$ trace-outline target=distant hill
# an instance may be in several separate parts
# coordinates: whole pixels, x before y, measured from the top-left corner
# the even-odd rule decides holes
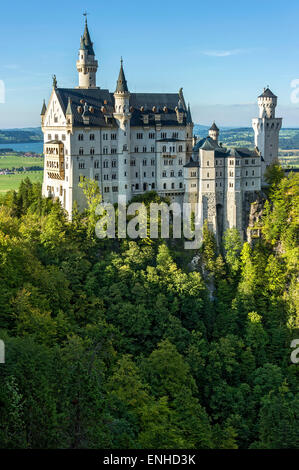
[[[254,147],[254,133],[252,127],[245,127],[243,128],[222,128],[220,132],[219,140],[225,145],[229,147],[235,146],[236,147]],[[280,132],[280,150],[288,150],[299,149],[299,129],[289,128],[283,128]],[[200,137],[200,138],[205,137],[208,133],[209,126],[203,126],[195,124],[194,127],[194,133]]]
[[[0,130],[0,144],[8,144],[36,142],[39,142],[43,140],[43,135],[40,127],[35,128],[13,129],[6,129]]]

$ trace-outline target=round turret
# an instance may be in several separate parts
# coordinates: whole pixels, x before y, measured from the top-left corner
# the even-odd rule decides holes
[[[264,90],[262,94],[258,97],[259,115],[260,118],[275,118],[275,109],[277,105],[277,96],[273,94],[271,90],[267,87],[268,88],[264,88]]]
[[[215,123],[214,121],[210,129],[209,130],[209,137],[215,141],[218,142],[219,133],[219,129]]]

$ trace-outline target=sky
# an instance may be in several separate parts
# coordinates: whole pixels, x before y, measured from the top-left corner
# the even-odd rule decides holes
[[[99,66],[96,85],[114,91],[119,70],[120,55],[122,56],[129,89],[133,92],[177,92],[182,86],[186,102],[190,103],[194,123],[209,125],[214,119],[219,126],[250,126],[252,117],[257,116],[257,97],[267,84],[278,97],[277,117],[283,117],[283,127],[299,127],[299,37],[298,32],[299,0],[273,0],[266,2],[259,0],[229,0],[223,1],[179,0],[115,0],[111,1],[91,0],[52,0],[48,2],[15,0],[10,2],[1,2],[0,37],[0,128],[34,127],[40,125],[40,112],[43,99],[49,100],[52,84],[52,75],[56,74],[59,87],[76,87],[78,80],[76,63],[81,34],[84,28],[83,12],[87,10],[89,28]]]

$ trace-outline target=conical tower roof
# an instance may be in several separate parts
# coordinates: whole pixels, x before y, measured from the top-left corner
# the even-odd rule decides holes
[[[214,121],[210,129],[211,130],[215,131],[219,131],[219,129],[215,123],[215,121]]]
[[[82,38],[81,36],[80,48],[87,49],[89,55],[95,55],[93,48],[93,43],[91,40],[88,28],[87,19],[86,17],[85,22],[85,27],[84,32]]]
[[[186,122],[188,124],[192,123],[192,119],[190,107],[190,105],[188,102],[188,107],[187,111]]]
[[[66,115],[70,115],[72,114],[71,99],[72,98],[68,97],[68,103],[66,111]]]
[[[42,109],[40,115],[41,113],[41,116],[45,115],[45,114],[47,110],[46,103],[45,105],[45,100],[43,100],[43,102]]]
[[[270,90],[269,85],[266,89],[265,87],[263,93],[258,97],[260,98],[264,97],[267,98],[277,98],[277,96],[273,94],[274,93]]]
[[[116,93],[125,93],[129,91],[127,86],[127,82],[125,76],[123,68],[123,61],[121,58],[121,65],[119,74],[116,87]]]

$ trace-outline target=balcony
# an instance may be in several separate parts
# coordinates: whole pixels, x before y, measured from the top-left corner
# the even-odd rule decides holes
[[[64,146],[63,142],[59,141],[52,141],[45,143],[44,148],[45,162],[45,166],[48,176],[48,178],[53,179],[64,180],[65,175],[64,164]]]

